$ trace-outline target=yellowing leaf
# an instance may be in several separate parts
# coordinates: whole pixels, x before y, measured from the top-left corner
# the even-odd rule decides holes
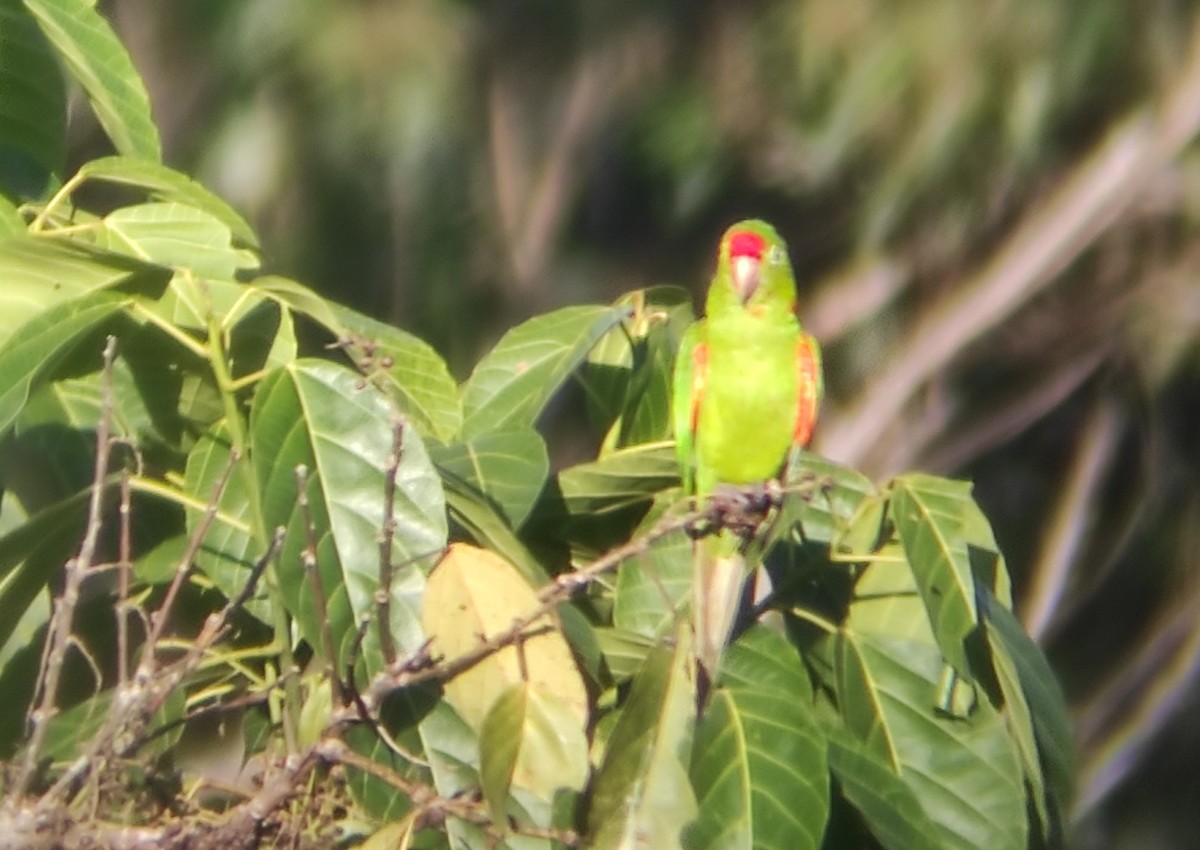
[[[433,654],[451,659],[476,648],[480,641],[491,638],[510,628],[515,620],[532,612],[540,603],[535,593],[513,566],[495,553],[464,544],[454,544],[429,576],[422,604],[421,618],[424,631],[431,638]],[[548,614],[527,628],[531,636],[519,646],[506,646],[462,674],[445,683],[446,700],[473,729],[479,731],[492,704],[510,685],[524,681],[533,689],[556,696],[574,713],[582,729],[587,723],[587,701],[585,687],[557,621]]]

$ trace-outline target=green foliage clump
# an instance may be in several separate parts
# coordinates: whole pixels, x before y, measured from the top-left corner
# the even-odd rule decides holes
[[[88,3],[3,2],[0,27],[37,60],[0,71],[35,91],[8,104],[39,131],[3,138],[42,179],[39,190],[0,170],[0,672],[12,718],[2,743],[15,755],[7,811],[85,808],[108,820],[160,827],[176,809],[137,795],[144,776],[221,787],[190,829],[266,830],[250,811],[277,811],[274,829],[318,841],[315,823],[328,813],[288,803],[337,767],[349,808],[340,824],[371,823],[367,846],[514,846],[1014,848],[1061,843],[1072,774],[1072,745],[1061,695],[1043,657],[1012,617],[1009,572],[967,483],[910,472],[877,487],[859,473],[806,453],[794,458],[769,505],[752,492],[721,494],[692,514],[680,493],[667,416],[672,356],[692,311],[684,292],[664,287],[538,315],[507,332],[460,384],[434,349],[414,336],[332,302],[297,281],[261,274],[256,234],[223,200],[163,163],[145,92],[122,47]],[[754,528],[770,590],[748,611],[715,679],[702,681],[690,649],[687,621],[692,537],[708,525],[737,522]],[[63,180],[60,60],[80,83],[118,154],[90,161]],[[598,436],[594,458],[553,471],[540,426],[565,384],[581,385]],[[229,756],[196,755],[195,737],[216,715]],[[128,196],[102,211],[80,199],[101,184]]]

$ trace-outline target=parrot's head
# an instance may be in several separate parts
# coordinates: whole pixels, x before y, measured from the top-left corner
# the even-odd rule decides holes
[[[785,243],[772,226],[760,220],[745,220],[732,225],[725,233],[720,244],[718,263],[718,279],[727,279],[741,304],[745,306],[754,301],[777,298],[795,300],[795,283]]]

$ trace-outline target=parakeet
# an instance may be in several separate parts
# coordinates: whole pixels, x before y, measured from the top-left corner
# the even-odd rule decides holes
[[[682,338],[674,369],[673,423],[685,492],[703,500],[720,484],[743,485],[764,482],[779,474],[793,446],[805,446],[811,438],[823,392],[820,346],[801,326],[796,314],[796,284],[785,244],[773,227],[757,219],[732,224],[720,240],[716,270],[707,294],[705,317],[691,325]],[[692,613],[697,656],[709,674],[713,676],[729,634],[747,573],[741,537],[726,530],[695,542]]]

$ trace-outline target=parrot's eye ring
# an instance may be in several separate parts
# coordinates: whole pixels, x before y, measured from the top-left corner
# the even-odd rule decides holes
[[[767,257],[767,262],[772,265],[778,265],[786,262],[786,254],[784,250],[781,246],[776,245],[770,247]]]

